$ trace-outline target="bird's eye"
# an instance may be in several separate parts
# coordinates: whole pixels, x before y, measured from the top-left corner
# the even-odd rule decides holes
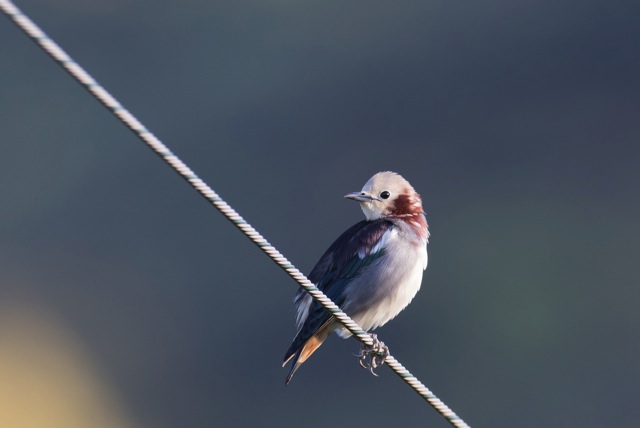
[[[380,198],[384,199],[388,199],[390,197],[390,193],[388,191],[384,191],[380,193]]]

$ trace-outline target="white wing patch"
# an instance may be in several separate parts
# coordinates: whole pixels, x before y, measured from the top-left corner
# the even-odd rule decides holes
[[[308,316],[310,307],[312,302],[312,296],[305,292],[303,296],[299,300],[295,302],[297,311],[296,318],[296,322],[297,330],[299,331],[306,320]]]
[[[397,231],[393,228],[391,228],[386,231],[378,241],[371,249],[367,254],[364,249],[360,249],[357,254],[360,259],[364,259],[366,256],[378,253],[381,250],[386,246],[388,239],[393,236],[397,235]]]

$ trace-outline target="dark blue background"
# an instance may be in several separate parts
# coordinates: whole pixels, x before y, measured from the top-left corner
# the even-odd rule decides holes
[[[332,240],[363,216],[358,207],[341,196],[358,189],[378,170],[401,172],[422,195],[431,230],[430,261],[420,293],[408,309],[378,332],[393,354],[473,427],[636,426],[640,413],[639,271],[640,235],[640,39],[638,2],[556,1],[391,1],[82,1],[19,1],[19,6],[299,268],[307,273]],[[0,308],[4,337],[29,337],[43,325],[66,340],[48,345],[27,338],[25,348],[6,340],[2,352],[81,355],[90,374],[109,411],[136,427],[289,426],[449,426],[387,368],[375,379],[356,365],[357,341],[328,340],[285,389],[281,359],[295,332],[291,299],[297,285],[265,257],[6,19],[0,20]],[[0,361],[0,370],[20,384],[27,375]],[[55,383],[59,395],[70,394],[64,381]],[[69,405],[70,412],[89,412],[78,402]]]

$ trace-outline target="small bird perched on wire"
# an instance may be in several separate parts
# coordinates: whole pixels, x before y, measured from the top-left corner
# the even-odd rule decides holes
[[[375,174],[366,183],[361,191],[348,194],[344,197],[359,202],[366,218],[345,231],[327,250],[307,277],[349,316],[366,331],[382,326],[401,312],[412,300],[420,288],[423,272],[427,266],[427,245],[429,234],[420,196],[409,183],[399,174],[387,171]],[[296,322],[298,331],[284,358],[283,368],[290,360],[292,365],[285,382],[289,383],[296,370],[305,362],[334,330],[345,339],[351,335],[338,321],[307,293],[300,288],[293,299],[297,313]],[[377,353],[384,346],[372,334]],[[371,350],[360,353],[361,365],[364,358]],[[376,359],[372,357],[371,369],[376,367]]]

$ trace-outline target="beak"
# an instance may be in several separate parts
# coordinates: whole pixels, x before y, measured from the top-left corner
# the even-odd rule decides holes
[[[373,200],[377,200],[377,198],[363,192],[354,192],[348,194],[344,196],[345,198],[360,202],[370,202]]]

